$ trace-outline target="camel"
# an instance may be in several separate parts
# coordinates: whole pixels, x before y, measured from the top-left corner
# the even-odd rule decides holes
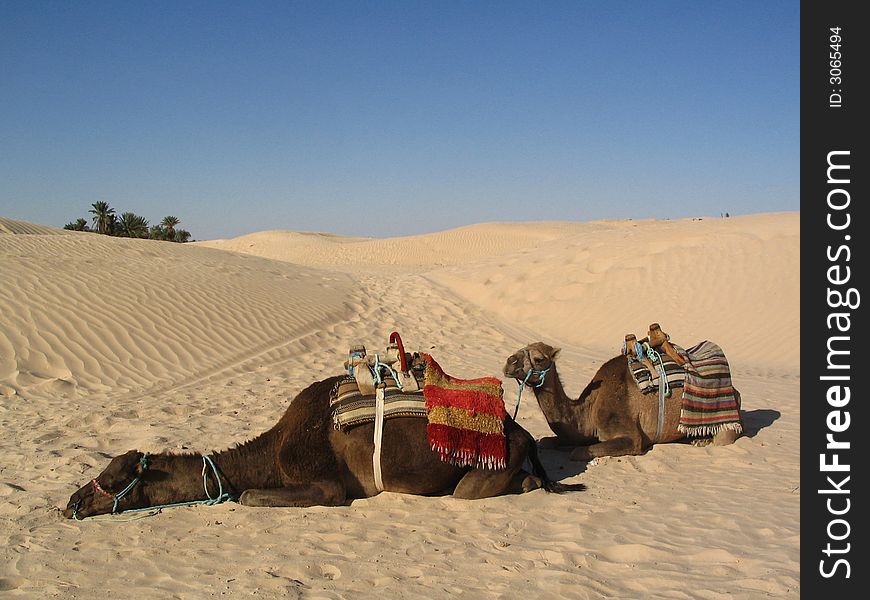
[[[72,495],[63,516],[76,519],[176,503],[195,502],[222,492],[247,506],[298,507],[345,505],[350,499],[371,497],[379,493],[374,480],[372,459],[374,425],[370,423],[343,430],[334,429],[330,409],[329,396],[340,376],[316,382],[298,394],[275,426],[254,439],[213,455],[160,453],[149,455],[134,449],[113,458],[106,469]],[[549,478],[539,460],[535,439],[509,417],[504,428],[508,451],[508,467],[498,470],[455,466],[441,461],[427,442],[427,419],[404,417],[384,421],[381,461],[384,490],[419,495],[451,494],[456,498],[477,499],[506,494],[519,494],[543,487],[546,491],[562,491]],[[522,468],[527,457],[531,464],[531,475]]]
[[[597,457],[641,454],[655,443],[667,443],[682,439],[686,436],[678,430],[682,400],[682,388],[674,388],[665,400],[664,417],[659,440],[655,439],[658,426],[659,401],[656,395],[644,395],[633,380],[624,355],[615,356],[602,365],[576,401],[566,395],[556,368],[556,360],[560,350],[541,342],[535,342],[519,350],[507,358],[504,368],[504,374],[532,387],[539,405],[551,429],[556,436],[555,443],[562,446],[576,446],[569,457],[573,460],[587,461]],[[721,429],[711,440],[713,446],[732,444],[740,435],[729,429]],[[741,396],[735,390],[739,407]]]

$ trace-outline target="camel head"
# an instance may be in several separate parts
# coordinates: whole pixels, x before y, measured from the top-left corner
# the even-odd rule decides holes
[[[124,454],[113,458],[107,468],[96,478],[87,483],[71,496],[67,507],[63,512],[65,517],[78,519],[101,514],[105,514],[148,506],[148,501],[144,491],[145,486],[143,482],[147,472],[147,455],[135,450],[131,450]]]
[[[552,367],[560,351],[560,348],[554,348],[542,342],[535,342],[522,348],[508,357],[503,370],[506,376],[531,385],[541,384],[545,373]]]

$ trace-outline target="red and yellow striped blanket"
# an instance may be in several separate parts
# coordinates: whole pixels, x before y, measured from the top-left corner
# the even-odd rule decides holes
[[[508,416],[504,406],[502,383],[499,379],[490,377],[468,380],[459,379],[447,375],[430,355],[423,354],[426,363],[423,392],[428,420],[428,434],[430,446],[444,461],[461,466],[496,469],[505,468],[507,451],[504,433],[504,423]]]

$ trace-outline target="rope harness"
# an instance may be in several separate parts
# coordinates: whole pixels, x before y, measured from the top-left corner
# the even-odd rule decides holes
[[[635,342],[633,346],[638,361],[642,361],[646,356],[659,375],[658,398],[659,402],[658,407],[658,413],[657,426],[654,443],[658,442],[661,436],[663,430],[665,410],[665,399],[670,396],[670,389],[665,368],[660,353],[650,346],[648,342]],[[629,356],[629,348],[627,342],[623,343],[623,354]]]
[[[118,493],[112,494],[102,488],[96,478],[91,481],[95,492],[112,499],[113,503],[112,515],[126,513],[149,512],[145,514],[127,519],[120,519],[91,517],[90,520],[101,521],[123,522],[135,520],[159,514],[165,508],[198,505],[213,505],[236,499],[234,495],[224,491],[222,479],[216,466],[210,456],[203,455],[202,478],[206,499],[164,504],[148,507],[119,510],[119,504],[135,487],[141,480],[142,476],[149,466],[149,454],[145,453],[140,459],[139,464],[141,468],[140,473]],[[217,494],[212,497],[208,484],[209,468],[218,485]],[[73,519],[80,521],[85,520],[78,517],[79,502],[73,507]]]
[[[518,395],[514,413],[512,418],[515,420],[520,406],[523,390],[525,385],[530,385],[537,389],[542,387],[545,381],[546,376],[552,368],[552,364],[545,369],[541,370],[534,369],[534,365],[528,349],[524,348],[523,350],[530,366],[523,380],[521,382],[518,378]],[[533,375],[539,377],[539,382],[532,384],[528,382]]]

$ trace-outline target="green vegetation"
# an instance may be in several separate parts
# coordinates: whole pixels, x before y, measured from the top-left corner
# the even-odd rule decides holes
[[[152,239],[182,243],[190,241],[191,233],[185,230],[175,228],[181,222],[176,216],[166,216],[159,224],[149,227],[148,219],[131,212],[123,212],[119,218],[106,201],[99,201],[94,203],[89,211],[92,215],[92,227],[89,227],[86,219],[80,218],[65,225],[63,229],[78,231],[90,231],[107,235],[123,237]]]

